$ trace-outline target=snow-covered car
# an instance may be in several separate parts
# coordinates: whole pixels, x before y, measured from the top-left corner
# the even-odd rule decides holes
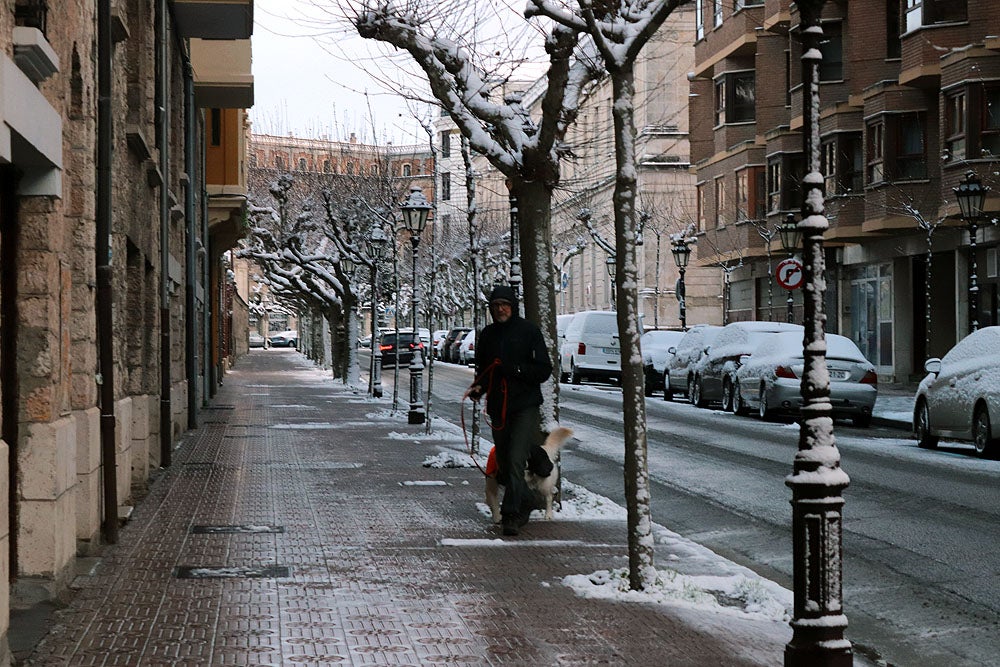
[[[737,414],[744,414],[755,410],[761,419],[766,420],[777,414],[796,415],[802,409],[801,380],[804,370],[803,331],[774,333],[765,338],[736,371],[731,410]],[[878,391],[878,380],[874,365],[869,362],[851,339],[837,334],[826,334],[826,364],[830,381],[830,399],[834,418],[849,418],[859,427],[869,427]]]
[[[260,333],[254,332],[250,332],[248,338],[249,348],[263,348],[267,347],[267,340]]]
[[[441,358],[444,362],[457,363],[457,351],[456,342],[460,344],[461,340],[472,329],[468,327],[454,327],[448,332],[442,345]]]
[[[287,330],[271,335],[270,338],[270,344],[274,347],[297,347],[298,335],[296,330]]]
[[[928,359],[923,366],[928,374],[918,386],[914,403],[913,430],[921,448],[935,448],[942,437],[973,442],[977,455],[995,459],[1000,453],[1000,334],[1000,326],[988,326],[975,331],[957,343],[944,357]]]
[[[782,332],[797,332],[802,336],[803,326],[794,324],[754,321],[741,321],[728,324],[720,330],[714,341],[696,367],[694,380],[689,397],[690,401],[698,407],[706,407],[713,402],[721,402],[723,410],[732,410],[733,382],[742,358],[751,354],[769,335]]]
[[[679,341],[667,360],[664,381],[664,401],[671,401],[676,393],[687,397],[694,380],[697,365],[705,353],[706,348],[712,345],[716,336],[722,327],[714,325],[700,324],[691,327]]]
[[[475,365],[475,348],[476,332],[471,329],[464,337],[459,347],[458,358],[458,363],[465,365]]]
[[[647,397],[652,396],[654,392],[664,388],[665,369],[669,358],[672,354],[670,350],[675,349],[680,340],[685,336],[685,332],[668,330],[652,330],[643,333],[640,339],[640,345],[642,352],[644,375],[644,392]]]
[[[445,338],[449,330],[447,329],[442,329],[440,330],[435,330],[431,336],[431,346],[430,348],[434,359],[441,359],[441,352]]]

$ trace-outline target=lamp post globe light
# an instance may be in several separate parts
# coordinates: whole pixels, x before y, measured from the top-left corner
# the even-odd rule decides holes
[[[779,227],[778,233],[781,244],[789,257],[793,257],[800,246],[802,234],[794,215],[789,212],[784,221]],[[794,319],[794,300],[792,291],[788,289],[787,304],[787,323],[793,323]]]
[[[679,276],[676,287],[675,293],[679,303],[679,317],[682,330],[686,330],[686,300],[685,273],[690,257],[691,251],[690,247],[683,238],[676,238],[671,243],[671,252],[679,272]]]
[[[378,317],[377,276],[379,263],[384,257],[388,239],[381,227],[376,225],[372,230],[368,240],[368,248],[371,261],[371,355],[370,382],[370,395],[374,398],[381,398],[383,394],[381,375],[382,356],[380,342],[377,335],[378,329]]]
[[[970,241],[969,274],[969,314],[970,332],[978,331],[979,294],[976,257],[978,228],[979,220],[982,216],[985,200],[990,187],[982,185],[981,181],[974,172],[968,171],[959,185],[953,189],[961,211],[961,215],[968,228]]]
[[[423,350],[419,335],[417,316],[419,305],[419,292],[417,280],[417,254],[420,236],[423,231],[432,207],[419,186],[413,185],[408,198],[400,204],[404,226],[411,233],[412,257],[412,330],[417,344],[410,364],[410,406],[407,419],[409,424],[422,424],[426,421],[421,394],[422,384]]]
[[[614,255],[608,255],[605,262],[607,272],[611,282],[610,287],[610,301],[612,309],[616,309],[616,296],[615,292],[616,288],[615,281],[617,265],[616,264],[616,259]]]

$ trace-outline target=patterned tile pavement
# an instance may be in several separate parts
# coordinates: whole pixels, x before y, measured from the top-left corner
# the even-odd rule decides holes
[[[695,610],[580,598],[559,582],[565,576],[627,565],[624,524],[613,521],[534,522],[504,542],[441,544],[445,538],[499,538],[498,530],[474,507],[481,496],[481,476],[475,469],[426,469],[421,463],[432,450],[426,445],[390,437],[391,432],[417,428],[374,418],[378,405],[333,384],[296,352],[248,354],[230,373],[199,429],[188,433],[175,454],[173,466],[158,479],[122,531],[119,544],[106,548],[93,574],[76,578],[73,602],[55,615],[51,629],[25,663],[38,666],[351,665],[780,665],[786,635],[772,623]]]

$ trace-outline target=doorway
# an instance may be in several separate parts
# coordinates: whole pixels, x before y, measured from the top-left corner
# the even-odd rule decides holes
[[[17,189],[19,174],[13,167],[0,167],[0,422],[0,435],[8,447],[8,463],[9,561],[9,577],[12,582],[18,572],[17,561],[18,512],[17,488],[18,470],[17,465],[19,387],[17,369],[17,288],[19,231],[17,223],[18,211]]]

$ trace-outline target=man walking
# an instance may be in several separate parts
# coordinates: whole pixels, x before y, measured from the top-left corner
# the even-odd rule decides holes
[[[476,356],[478,384],[470,388],[469,395],[475,400],[486,393],[486,411],[490,421],[499,469],[497,481],[505,487],[501,510],[503,535],[517,535],[520,527],[526,523],[535,504],[524,478],[525,468],[532,449],[542,443],[539,407],[543,401],[540,385],[549,379],[553,369],[541,332],[537,325],[519,316],[514,290],[508,286],[499,285],[492,290],[488,305],[494,322],[484,328],[477,343]]]

